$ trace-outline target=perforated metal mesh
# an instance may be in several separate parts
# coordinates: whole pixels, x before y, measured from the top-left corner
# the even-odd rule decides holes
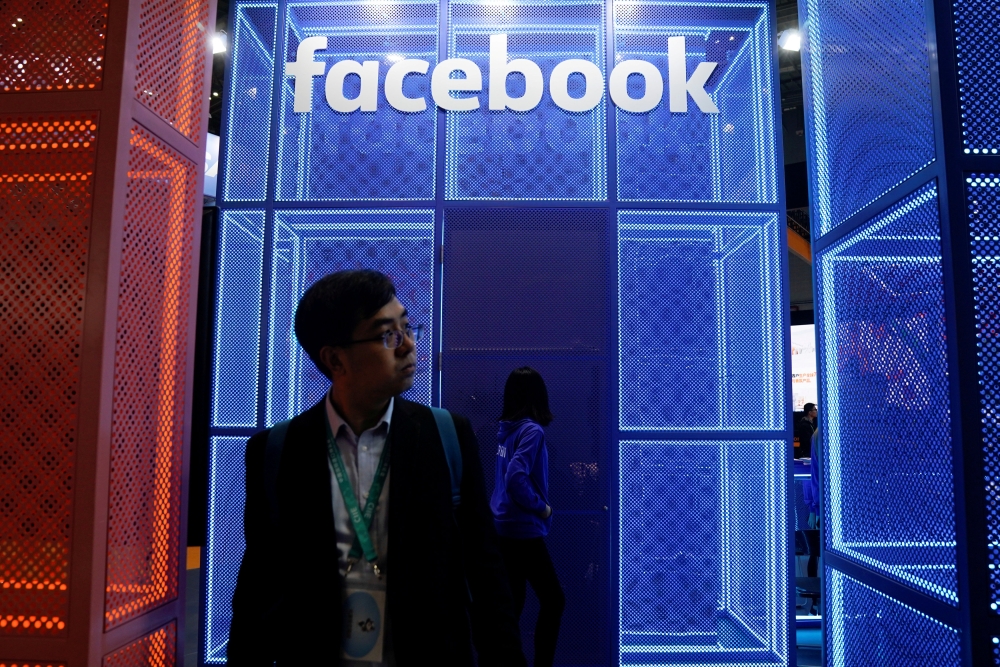
[[[66,667],[66,665],[62,663],[56,663],[40,661],[25,662],[21,661],[10,661],[0,658],[0,667]]]
[[[959,96],[962,113],[962,129],[966,153],[979,153],[997,154],[1000,148],[1000,78],[997,64],[1000,60],[1000,42],[995,38],[1000,32],[1000,6],[987,0],[962,0],[954,2],[955,42],[958,68]]]
[[[205,69],[208,57],[208,0],[143,0],[140,11],[140,31],[136,53],[134,94],[136,99],[156,113],[182,134],[197,144],[202,141],[202,99],[205,87]]]
[[[360,3],[328,5],[289,3],[284,48],[287,62],[295,61],[299,40],[315,34],[328,37],[327,49],[316,52],[315,60],[330,66],[340,60],[379,61],[378,111],[347,114],[333,111],[325,100],[325,77],[314,77],[312,113],[293,112],[294,78],[283,77],[277,199],[290,200],[434,199],[435,191],[436,110],[430,96],[430,74],[438,60],[438,2],[409,0],[372,6]],[[429,62],[428,75],[411,75],[404,78],[403,91],[407,97],[424,97],[428,102],[424,112],[401,112],[391,107],[384,95],[385,74],[393,64],[407,57]],[[354,99],[360,93],[360,79],[353,75],[344,81],[344,96]]]
[[[608,222],[605,209],[476,209],[445,209],[443,304],[442,406],[468,417],[476,433],[489,495],[493,491],[497,434],[504,385],[511,370],[526,364],[538,370],[546,383],[555,420],[546,428],[550,504],[558,510],[547,542],[567,599],[556,656],[556,664],[607,664],[609,635],[593,629],[607,625],[609,534],[606,489],[607,430]],[[523,643],[529,656],[533,650],[532,628],[539,608],[531,595],[521,622]]]
[[[25,117],[0,116],[0,364],[3,369],[0,394],[0,534],[0,635],[59,634],[66,628],[72,507],[79,410],[80,356],[92,210],[92,184],[96,156],[97,122],[96,115],[52,115]]]
[[[780,429],[784,417],[780,378],[782,374],[781,304],[775,287],[779,282],[778,217],[773,213],[626,212],[619,212],[620,424],[621,430],[650,429]]]
[[[772,41],[768,3],[758,2],[727,3],[724,13],[717,2],[691,3],[645,1],[615,2],[615,62],[638,58],[654,63],[663,75],[668,72],[667,41],[670,36],[685,36],[688,77],[701,62],[719,63],[704,88],[719,109],[719,114],[705,114],[690,100],[687,113],[670,113],[666,85],[662,102],[650,113],[637,114],[616,109],[619,199],[628,200],[740,202],[777,202],[773,96],[770,71]],[[629,78],[629,96],[641,99],[645,85],[638,75]]]
[[[825,621],[826,664],[841,667],[867,667],[876,664],[886,667],[913,667],[919,665],[939,667],[961,666],[959,636],[956,630],[828,566],[825,573],[824,617]]]
[[[786,594],[783,573],[787,557],[786,522],[782,499],[786,492],[783,441],[624,441],[620,443],[620,647],[622,664],[716,662],[779,662],[785,660]]]
[[[0,88],[5,92],[94,89],[102,86],[108,5],[106,0],[8,0],[0,6],[0,73]]]
[[[932,182],[834,245],[816,254],[818,342],[824,362],[827,427],[824,431],[827,546],[953,604],[957,604],[954,495],[952,469],[948,375],[937,190]]]
[[[489,112],[489,34],[508,34],[508,59],[529,58],[540,67],[546,85],[554,65],[569,58],[591,61],[604,73],[606,59],[604,2],[565,0],[561,2],[520,2],[501,5],[456,1],[449,3],[448,48],[449,58],[466,58],[477,64],[484,76],[479,108],[471,112],[448,112],[445,197],[449,199],[556,199],[601,200],[606,198],[606,120],[605,100],[587,112],[568,112],[554,105],[547,86],[539,105],[528,112]],[[526,88],[523,75],[510,75],[505,89],[510,97],[520,97]],[[582,76],[573,75],[574,96],[582,95]]]
[[[219,265],[216,287],[217,312],[216,323],[212,425],[218,427],[254,427],[257,423],[257,396],[259,365],[259,355],[253,353],[260,348],[261,328],[253,323],[260,323],[265,217],[264,211],[226,211],[222,213],[219,235]]]
[[[174,667],[176,663],[176,622],[172,621],[167,625],[104,657],[103,667]]]
[[[227,103],[225,154],[222,192],[226,201],[263,201],[268,191],[268,161],[270,153],[272,102],[274,85],[278,11],[276,3],[240,3],[235,6],[232,33],[232,52],[230,70],[231,83]]]
[[[130,139],[129,170],[119,287],[113,387],[105,616],[107,630],[177,596],[182,455],[184,428],[188,320],[197,214],[201,203],[195,166],[139,126],[133,126]]]
[[[1000,174],[981,173],[968,175],[966,179],[966,199],[973,256],[974,310],[979,333],[976,338],[981,404],[986,510],[990,566],[991,606],[996,611],[1000,605],[1000,540],[1000,488],[996,485],[1000,473],[1000,415],[997,408],[1000,401],[1000,344],[998,337],[997,309],[1000,297],[1000,276],[998,271],[1000,258]]]
[[[804,3],[809,29],[803,52],[811,104],[807,106],[815,168],[811,173],[811,204],[819,234],[824,234],[934,160],[935,150],[928,45],[934,42],[927,33],[924,0],[880,0],[859,4],[845,0],[808,0]]]
[[[338,270],[367,268],[382,271],[391,278],[396,286],[398,299],[408,310],[411,323],[424,325],[424,338],[417,343],[417,368],[413,387],[403,395],[409,399],[429,405],[431,397],[432,316],[434,251],[434,212],[430,210],[342,210],[326,211],[276,212],[272,265],[272,289],[268,386],[268,419],[270,424],[294,416],[320,400],[330,384],[300,347],[294,335],[294,314],[299,300],[307,288],[324,275]],[[243,392],[243,387],[227,387],[228,391]]]
[[[244,456],[247,439],[243,437],[212,437],[210,441],[209,457],[208,528],[204,563],[206,588],[203,601],[205,615],[203,657],[205,664],[224,664],[226,660],[226,648],[232,616],[231,602],[245,546],[242,521],[245,498],[245,471]]]

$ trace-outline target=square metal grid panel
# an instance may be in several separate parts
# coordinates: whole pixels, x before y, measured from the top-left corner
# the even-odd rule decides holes
[[[620,429],[625,430],[741,430],[782,428],[785,415],[783,395],[779,389],[783,374],[778,217],[771,213],[728,213],[623,211],[619,213],[619,299],[620,329],[619,374]]]
[[[824,610],[822,614],[825,620],[826,664],[832,667],[869,667],[874,664],[884,667],[959,667],[961,663],[958,631],[828,566],[825,570]]]
[[[689,3],[644,0],[615,3],[615,62],[636,58],[652,62],[664,74],[668,72],[667,37],[685,35],[688,77],[701,62],[719,63],[704,88],[719,109],[719,114],[705,114],[690,99],[687,113],[670,113],[666,85],[660,105],[648,113],[636,114],[616,108],[619,200],[625,201],[642,200],[775,203],[777,198],[775,135],[770,4],[763,2],[720,3],[716,2]],[[632,76],[628,85],[630,97],[641,98],[644,85],[640,76]]]
[[[211,437],[209,443],[208,531],[205,554],[204,595],[202,603],[203,623],[202,659],[205,664],[226,664],[226,650],[232,618],[231,603],[245,546],[243,530],[243,513],[245,501],[245,465],[244,460],[247,438],[241,437]]]
[[[955,522],[950,405],[937,185],[930,183],[816,256],[818,344],[825,386],[824,478],[827,547],[950,603],[957,604]]]
[[[277,200],[429,200],[435,197],[436,110],[430,98],[430,75],[438,59],[438,2],[410,0],[390,3],[288,3],[284,29],[283,53],[287,62],[295,61],[299,41],[311,36],[327,36],[328,48],[316,52],[315,59],[330,68],[336,61],[379,61],[377,112],[342,113],[332,110],[325,100],[325,76],[313,78],[312,113],[294,113],[294,78],[283,75],[278,157]],[[407,97],[424,97],[429,101],[424,112],[400,112],[389,105],[384,90],[386,72],[395,63],[406,58],[425,60],[429,63],[427,75],[411,75],[404,78],[403,91]],[[343,96],[351,100],[360,94],[360,77],[348,76],[343,85]]]
[[[925,0],[877,0],[861,4],[845,0],[805,0],[800,10],[810,29],[802,51],[807,94],[811,96],[807,109],[811,155],[816,167],[810,174],[811,202],[819,235],[826,233],[936,159],[928,45],[934,44],[926,26]]]
[[[1000,488],[997,483],[1000,473],[1000,365],[1000,323],[997,319],[997,309],[1000,302],[1000,185],[1000,173],[968,174],[966,181],[966,199],[973,256],[974,308],[978,331],[976,340],[980,388],[986,509],[990,567],[991,605],[996,612],[1000,606],[1000,539]]]
[[[176,621],[172,621],[168,624],[149,634],[106,656],[103,661],[103,667],[174,667],[177,663],[177,636]]]
[[[40,116],[0,116],[0,367],[4,368],[0,384],[0,543],[4,557],[0,569],[0,635],[64,635],[68,618],[70,557],[80,392],[80,362],[93,200],[93,183],[98,133],[96,114],[55,114]]]
[[[1000,4],[986,0],[961,0],[954,3],[955,41],[957,61],[959,92],[962,114],[962,129],[966,153],[996,155],[1000,150],[1000,71],[996,65],[1000,60],[1000,40],[996,39],[1000,31]]]
[[[188,338],[194,259],[196,214],[202,202],[195,165],[137,124],[131,128],[128,183],[122,242],[112,394],[111,450],[109,479],[105,603],[105,630],[109,630],[177,597],[178,590],[182,477]]]
[[[267,396],[268,424],[292,417],[320,400],[330,384],[300,347],[294,335],[294,313],[299,300],[307,288],[324,275],[338,270],[368,268],[379,270],[389,276],[396,286],[398,299],[408,309],[411,323],[424,325],[424,337],[417,345],[417,369],[413,387],[402,396],[424,404],[431,403],[434,269],[434,212],[430,210],[398,210],[279,211],[275,213],[272,257],[270,338]]]
[[[99,89],[102,84],[108,8],[108,0],[7,0],[0,7],[0,26],[4,26],[0,35],[0,92],[18,92]]]
[[[237,211],[223,211],[221,218],[218,247],[218,273],[216,285],[215,351],[214,358],[212,414],[211,425],[215,427],[255,427],[257,423],[257,404],[259,363],[260,327],[253,324],[260,322],[265,215],[263,211]]]
[[[208,46],[209,4],[207,0],[143,0],[140,9],[140,30],[135,61],[134,97],[183,135],[197,145],[202,143],[202,97],[205,93],[205,69],[209,57]]]
[[[604,100],[588,112],[568,112],[554,105],[547,86],[552,69],[564,59],[581,59],[594,63],[603,73],[605,68],[605,3],[585,0],[561,0],[544,2],[517,0],[500,5],[454,0],[449,3],[448,58],[466,58],[477,64],[484,75],[478,110],[448,113],[445,177],[446,199],[605,200],[607,196],[606,173],[606,113]],[[529,58],[540,67],[546,90],[539,105],[528,112],[489,111],[489,35],[508,34],[508,59]],[[509,97],[520,97],[526,88],[523,75],[509,75],[505,86]],[[582,76],[572,75],[571,86],[581,86],[571,94],[582,95]]]
[[[277,3],[238,3],[234,10],[234,24],[232,28],[232,53],[229,75],[231,79],[227,107],[225,151],[222,192],[224,201],[264,201],[268,192],[268,163],[270,155],[271,124],[278,17]]]
[[[690,664],[698,661],[738,663],[784,663],[787,659],[786,579],[787,539],[786,535],[784,441],[624,441],[620,443],[620,664]]]

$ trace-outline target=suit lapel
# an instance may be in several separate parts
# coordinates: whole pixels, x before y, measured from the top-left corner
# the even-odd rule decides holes
[[[291,495],[299,499],[297,504],[303,526],[309,526],[310,532],[317,530],[316,535],[329,535],[335,547],[335,534],[331,482],[327,460],[325,398],[301,415],[299,423],[293,423],[289,431],[288,444],[292,445],[289,451],[287,485]]]

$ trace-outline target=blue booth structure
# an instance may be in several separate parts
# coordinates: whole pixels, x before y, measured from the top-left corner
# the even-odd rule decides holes
[[[568,598],[556,662],[566,665],[648,664],[789,665],[792,621],[788,319],[774,6],[768,1],[611,0],[235,1],[230,6],[231,49],[222,136],[211,402],[209,518],[200,663],[224,664],[232,594],[242,552],[243,452],[247,436],[314,404],[326,388],[297,345],[291,326],[296,302],[307,286],[329,271],[366,266],[391,275],[412,318],[430,333],[418,345],[420,369],[408,397],[468,415],[477,433],[488,481],[494,464],[496,426],[505,378],[513,368],[531,364],[547,381],[556,419],[548,429],[554,526],[548,542]],[[535,610],[529,603],[522,625],[528,654]],[[309,572],[288,572],[295,585],[309,586]],[[499,67],[521,68],[499,84]],[[507,56],[490,55],[505,34]]]
[[[825,540],[824,573],[825,664],[840,667],[880,665],[998,665],[1000,533],[997,479],[1000,457],[998,420],[997,263],[1000,258],[1000,76],[1000,12],[996,4],[971,0],[877,0],[860,5],[840,0],[807,0],[800,3],[805,81],[819,359]]]

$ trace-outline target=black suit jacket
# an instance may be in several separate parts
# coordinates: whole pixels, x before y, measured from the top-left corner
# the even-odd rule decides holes
[[[468,419],[453,415],[463,458],[461,505],[455,510],[451,496],[451,479],[432,412],[424,406],[396,397],[388,441],[391,451],[388,524],[390,553],[386,555],[387,588],[386,615],[398,667],[427,664],[461,667],[475,665],[473,644],[481,666],[525,666],[510,590],[496,543],[492,515],[488,507],[476,439]],[[265,487],[264,460],[267,430],[251,437],[246,450],[246,503],[244,513],[246,546],[232,603],[233,613],[228,649],[228,666],[237,667],[312,667],[340,664],[342,579],[339,575],[325,432],[325,407],[323,401],[290,421],[277,477],[278,525],[272,525]]]

